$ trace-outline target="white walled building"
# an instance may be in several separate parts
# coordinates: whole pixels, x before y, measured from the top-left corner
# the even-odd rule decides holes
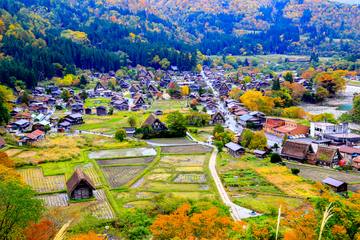
[[[348,123],[335,124],[322,122],[311,122],[310,125],[310,136],[314,138],[315,137],[324,138],[325,135],[332,134],[345,134],[350,132]]]

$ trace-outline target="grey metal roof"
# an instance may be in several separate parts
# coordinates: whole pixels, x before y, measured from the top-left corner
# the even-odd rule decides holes
[[[329,177],[327,178],[322,181],[322,182],[331,186],[338,187],[345,183],[345,182],[340,181]]]
[[[243,147],[238,144],[231,142],[230,142],[226,144],[225,147],[231,149],[233,151],[237,151],[243,149]]]

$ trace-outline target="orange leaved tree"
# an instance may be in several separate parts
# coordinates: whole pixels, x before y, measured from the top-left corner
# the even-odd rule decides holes
[[[53,222],[47,219],[43,219],[38,223],[33,223],[31,224],[25,229],[24,234],[26,238],[26,240],[47,240],[52,239],[56,232],[56,230],[55,226]]]
[[[175,238],[184,239],[226,239],[230,230],[233,228],[234,223],[228,216],[220,216],[216,208],[212,208],[198,213],[190,214],[190,204],[184,204],[171,214],[169,215],[159,215],[150,228],[154,239],[171,239]]]

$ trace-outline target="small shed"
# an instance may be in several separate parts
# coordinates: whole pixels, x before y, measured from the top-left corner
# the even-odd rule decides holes
[[[266,151],[260,150],[256,149],[258,150],[254,150],[254,152],[253,152],[256,157],[261,158],[265,158],[268,152]]]
[[[229,153],[230,154],[234,157],[238,157],[245,152],[245,149],[241,146],[238,144],[231,142],[230,142],[225,145],[225,146],[227,149]]]
[[[347,190],[347,185],[349,185],[345,182],[340,181],[332,178],[330,177],[327,178],[322,181],[322,183],[327,185],[336,192],[346,192]]]
[[[95,187],[90,178],[84,173],[79,169],[76,169],[76,170],[72,176],[67,182],[66,184],[69,197],[76,200],[81,199],[87,199],[93,197],[93,192],[95,189]]]
[[[91,115],[92,113],[92,109],[90,108],[85,108],[85,114],[87,115]]]
[[[99,116],[103,116],[107,115],[107,111],[106,107],[102,106],[98,106],[97,108],[96,106],[96,114]]]

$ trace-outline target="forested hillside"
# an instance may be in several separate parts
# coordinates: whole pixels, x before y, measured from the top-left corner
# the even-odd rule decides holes
[[[202,0],[187,1],[171,0],[86,0],[82,1],[68,0],[1,0],[0,5],[0,24],[1,44],[0,79],[4,83],[13,87],[17,79],[24,81],[28,87],[34,86],[36,82],[56,75],[61,70],[72,72],[77,67],[103,71],[116,70],[122,66],[139,64],[149,66],[156,55],[165,62],[166,67],[176,65],[182,70],[191,70],[196,64],[196,50],[208,55],[219,54],[245,55],[277,53],[310,55],[313,51],[322,56],[339,56],[355,58],[359,57],[360,15],[360,7],[322,0],[241,0],[206,1]]]

